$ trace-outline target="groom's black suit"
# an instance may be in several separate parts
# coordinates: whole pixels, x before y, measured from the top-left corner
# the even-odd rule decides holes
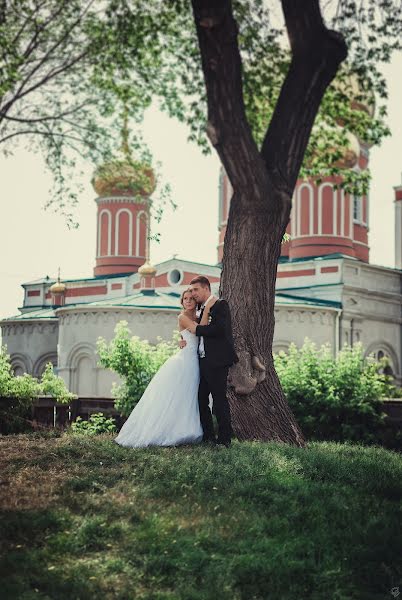
[[[199,358],[200,368],[200,381],[198,397],[201,423],[203,429],[205,441],[214,441],[215,437],[211,412],[209,408],[209,394],[211,393],[213,400],[213,405],[218,424],[218,443],[230,444],[231,434],[231,422],[229,405],[226,394],[228,370],[233,363],[238,361],[234,346],[229,305],[225,300],[217,300],[210,310],[209,325],[197,325],[196,330],[196,335],[204,338],[205,357]],[[202,318],[203,310],[198,320]]]

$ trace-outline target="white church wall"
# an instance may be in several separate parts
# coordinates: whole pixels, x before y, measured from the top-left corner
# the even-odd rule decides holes
[[[2,331],[2,344],[7,346],[7,351],[11,358],[11,363],[17,375],[21,375],[25,372],[37,376],[41,375],[48,361],[56,365],[57,361],[58,324],[56,319],[48,320],[24,321],[9,321],[1,325]]]
[[[395,294],[400,296],[401,290],[401,274],[397,271],[393,269],[345,259],[343,274],[343,283],[348,286],[362,290],[369,290],[373,292],[378,292],[382,294]]]
[[[275,329],[273,345],[273,351],[277,352],[281,350],[286,350],[292,341],[296,346],[301,347],[307,338],[316,343],[319,347],[324,344],[329,344],[335,356],[337,348],[337,311],[326,309],[317,309],[314,307],[298,308],[275,307]]]
[[[143,339],[147,339],[152,343],[156,343],[159,336],[166,340],[171,340],[175,329],[177,329],[177,311],[155,311],[110,307],[94,307],[90,308],[80,307],[75,309],[63,308],[57,311],[59,322],[59,364],[58,371],[71,391],[77,394],[87,396],[110,397],[113,382],[120,383],[120,378],[114,373],[99,366],[96,351],[96,345],[98,337],[104,337],[108,342],[115,336],[114,330],[119,321],[127,321],[131,333]]]

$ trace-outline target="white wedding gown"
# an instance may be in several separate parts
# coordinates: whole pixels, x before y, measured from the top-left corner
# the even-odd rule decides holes
[[[198,403],[199,369],[197,350],[198,338],[187,330],[183,330],[181,334],[187,345],[164,363],[149,384],[144,393],[120,431],[115,441],[122,446],[129,447],[168,446],[202,442],[203,432],[200,421]]]

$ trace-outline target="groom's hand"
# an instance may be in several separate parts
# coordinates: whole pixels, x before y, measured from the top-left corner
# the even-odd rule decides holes
[[[179,345],[180,349],[183,349],[187,344],[188,343],[184,340],[182,339],[179,341]]]

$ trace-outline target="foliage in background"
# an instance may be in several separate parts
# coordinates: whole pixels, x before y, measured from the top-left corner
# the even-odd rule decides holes
[[[73,434],[90,435],[98,435],[104,433],[116,433],[116,424],[114,419],[105,417],[102,413],[95,413],[90,416],[88,420],[83,420],[79,415],[71,426],[71,431]]]
[[[68,403],[72,400],[77,397],[74,393],[69,392],[63,379],[55,374],[51,362],[46,365],[39,384],[41,394],[51,396],[60,403]]]
[[[330,0],[320,3],[326,25],[344,34],[348,49],[348,60],[328,89],[321,104],[309,142],[300,176],[318,178],[330,175],[340,175],[345,180],[342,184],[346,191],[358,194],[366,193],[370,175],[368,171],[360,172],[340,163],[340,159],[350,147],[351,134],[369,145],[378,144],[389,132],[385,122],[387,90],[385,79],[381,72],[381,64],[389,61],[394,51],[401,48],[402,6],[399,0]],[[234,0],[233,7],[239,30],[239,44],[243,68],[243,87],[246,112],[256,142],[260,146],[267,132],[290,62],[289,46],[280,3],[273,0]],[[205,92],[198,51],[195,45],[193,25],[182,26],[183,33],[171,47],[176,60],[177,85],[178,95],[173,103],[168,96],[165,103],[169,112],[190,126],[190,139],[199,143],[205,152],[211,151],[205,130],[207,119]],[[185,22],[187,12],[183,9],[179,17]]]
[[[364,443],[380,443],[382,436],[386,429],[385,416],[382,398],[394,396],[396,390],[389,377],[379,372],[385,366],[385,361],[376,362],[370,358],[365,358],[362,345],[358,344],[352,348],[345,346],[334,360],[329,344],[319,348],[308,339],[299,350],[294,344],[290,345],[288,353],[280,352],[274,356],[276,370],[290,406],[307,439],[318,440],[352,441]],[[402,436],[395,443],[402,444]]]
[[[122,414],[128,416],[141,397],[152,378],[165,361],[178,351],[177,341],[167,342],[159,338],[157,345],[152,345],[146,340],[142,340],[136,336],[132,337],[126,321],[122,321],[115,327],[115,337],[108,344],[103,337],[98,338],[97,347],[101,365],[116,372],[123,380],[122,384],[118,386],[114,385],[112,392],[116,400],[115,406]]]
[[[29,411],[35,398],[41,395],[49,395],[58,402],[63,403],[67,403],[76,397],[74,394],[70,393],[66,387],[65,382],[53,372],[53,365],[50,363],[47,364],[40,380],[26,373],[20,376],[14,376],[10,358],[4,345],[0,352],[0,398],[8,399],[8,404],[0,408],[1,426],[1,433],[11,433],[26,430],[28,425]]]
[[[207,117],[202,70],[190,2],[186,0],[106,0],[100,4],[92,0],[12,0],[0,4],[0,145],[4,153],[11,153],[20,139],[24,141],[24,146],[41,153],[54,177],[55,189],[48,203],[64,213],[70,225],[75,225],[72,210],[77,201],[77,176],[82,160],[98,164],[113,158],[120,143],[120,134],[124,120],[129,119],[130,143],[139,159],[150,156],[141,137],[140,125],[145,111],[155,98],[161,109],[189,126],[189,139],[200,145],[204,152],[211,151],[205,132]],[[402,9],[400,0],[331,0],[321,4],[327,25],[343,33],[349,47],[348,63],[327,91],[318,114],[301,174],[306,177],[341,173],[347,186],[363,192],[368,182],[367,173],[341,168],[337,162],[348,142],[348,132],[377,145],[388,132],[384,121],[387,92],[384,78],[381,73],[381,63],[390,61],[393,51],[401,47]],[[233,0],[234,12],[239,28],[239,41],[243,67],[244,99],[248,117],[256,141],[261,144],[266,132],[289,65],[289,50],[280,3],[272,0]],[[368,102],[376,114],[372,117],[361,107]],[[351,74],[358,79],[358,88],[349,85]]]
[[[6,155],[11,154],[21,140],[24,147],[41,154],[53,176],[54,188],[46,207],[51,206],[65,215],[69,226],[77,226],[73,213],[82,185],[81,164],[99,164],[116,157],[125,123],[130,123],[130,146],[139,161],[151,162],[151,156],[142,138],[139,125],[142,121],[144,110],[149,107],[157,85],[167,90],[173,78],[169,61],[165,59],[163,36],[154,35],[156,24],[159,20],[158,10],[159,0],[142,1],[128,4],[125,0],[109,0],[99,3],[94,0],[12,0],[0,3],[0,150]],[[163,198],[168,192],[164,189],[161,193]]]

